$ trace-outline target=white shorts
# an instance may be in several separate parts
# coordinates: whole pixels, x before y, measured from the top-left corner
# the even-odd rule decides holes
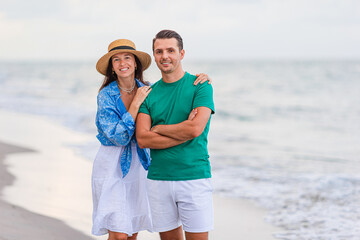
[[[184,231],[194,233],[207,232],[213,229],[214,221],[213,212],[212,187],[211,178],[204,179],[181,181],[160,181],[147,179],[148,194],[153,223],[153,230],[156,232],[164,232],[172,230],[182,225],[184,230]]]

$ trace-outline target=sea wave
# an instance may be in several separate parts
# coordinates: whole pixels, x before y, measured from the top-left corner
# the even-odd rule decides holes
[[[311,240],[320,240],[324,239],[331,240],[339,239],[356,240],[360,235],[360,211],[359,207],[360,193],[360,177],[356,175],[348,175],[336,174],[332,175],[316,174],[289,174],[276,172],[270,169],[267,171],[259,168],[234,167],[225,169],[216,169],[214,173],[214,181],[216,191],[222,194],[234,197],[234,196],[253,200],[270,211],[265,220],[285,230],[275,235],[278,239],[300,240],[298,239]]]

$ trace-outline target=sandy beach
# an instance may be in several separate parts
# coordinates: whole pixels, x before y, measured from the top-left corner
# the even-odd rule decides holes
[[[40,235],[45,239],[89,239],[88,237],[77,230],[71,228],[58,219],[35,213],[6,201],[2,200],[3,196],[1,193],[0,206],[0,240],[15,239],[41,239]],[[27,155],[25,153],[35,153],[33,150],[12,145],[0,142],[0,190],[7,186],[10,186],[14,183],[15,177],[7,171],[7,166],[4,162],[5,157],[9,154]]]
[[[10,112],[0,110],[0,188],[1,192],[0,207],[0,240],[35,239],[106,239],[106,236],[100,237],[91,236],[91,216],[92,206],[90,181],[92,162],[75,153],[73,146],[78,145],[96,136],[75,132],[41,117]],[[257,240],[271,240],[273,234],[282,231],[264,222],[266,211],[257,207],[251,202],[239,199],[230,199],[214,194],[215,228],[210,234],[210,240],[234,239]],[[158,233],[140,232],[138,240],[159,240]]]

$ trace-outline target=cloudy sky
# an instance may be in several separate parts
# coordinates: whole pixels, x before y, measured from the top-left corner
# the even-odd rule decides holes
[[[191,0],[173,1],[151,0],[32,0],[0,0],[0,60],[81,60],[94,61],[104,54],[110,42],[118,38],[129,38],[135,42],[138,49],[151,53],[151,42],[155,34],[162,29],[173,29],[182,35],[187,57],[195,60],[272,59],[360,59],[360,0]]]

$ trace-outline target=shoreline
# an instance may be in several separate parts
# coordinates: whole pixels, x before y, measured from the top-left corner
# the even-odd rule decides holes
[[[39,236],[48,236],[49,239],[59,240],[66,239],[77,239],[82,240],[89,239],[87,236],[68,226],[63,222],[57,219],[53,218],[30,211],[3,200],[3,189],[7,186],[13,185],[15,177],[7,171],[7,167],[5,163],[6,157],[13,154],[23,154],[35,152],[33,150],[5,143],[0,140],[0,174],[1,178],[0,183],[0,210],[0,239],[8,240],[25,239],[39,239]],[[58,235],[60,231],[62,234]]]
[[[106,236],[96,237],[91,235],[91,215],[92,207],[90,178],[91,176],[92,162],[74,153],[72,146],[79,145],[94,137],[86,134],[76,133],[60,125],[54,124],[49,120],[42,117],[0,110],[0,131],[2,135],[0,139],[0,173],[7,172],[5,181],[6,189],[1,189],[0,212],[1,218],[7,220],[0,220],[0,239],[19,239],[20,234],[16,238],[4,237],[2,229],[10,224],[19,230],[18,225],[22,226],[27,224],[21,222],[23,214],[28,214],[27,220],[31,222],[34,226],[25,231],[26,236],[30,236],[27,231],[34,233],[34,238],[27,237],[27,239],[41,239],[44,234],[38,231],[54,231],[51,235],[55,235],[62,239],[93,239],[104,240]],[[209,240],[234,239],[242,238],[248,240],[274,240],[273,234],[282,230],[265,222],[266,211],[258,207],[248,200],[236,199],[221,196],[215,193],[214,197],[215,229],[209,233]],[[157,233],[140,232],[137,240],[160,240]],[[17,210],[19,214],[10,219],[1,215],[5,213],[3,209]],[[23,231],[14,230],[14,234],[19,234]],[[5,182],[1,176],[0,186]]]

